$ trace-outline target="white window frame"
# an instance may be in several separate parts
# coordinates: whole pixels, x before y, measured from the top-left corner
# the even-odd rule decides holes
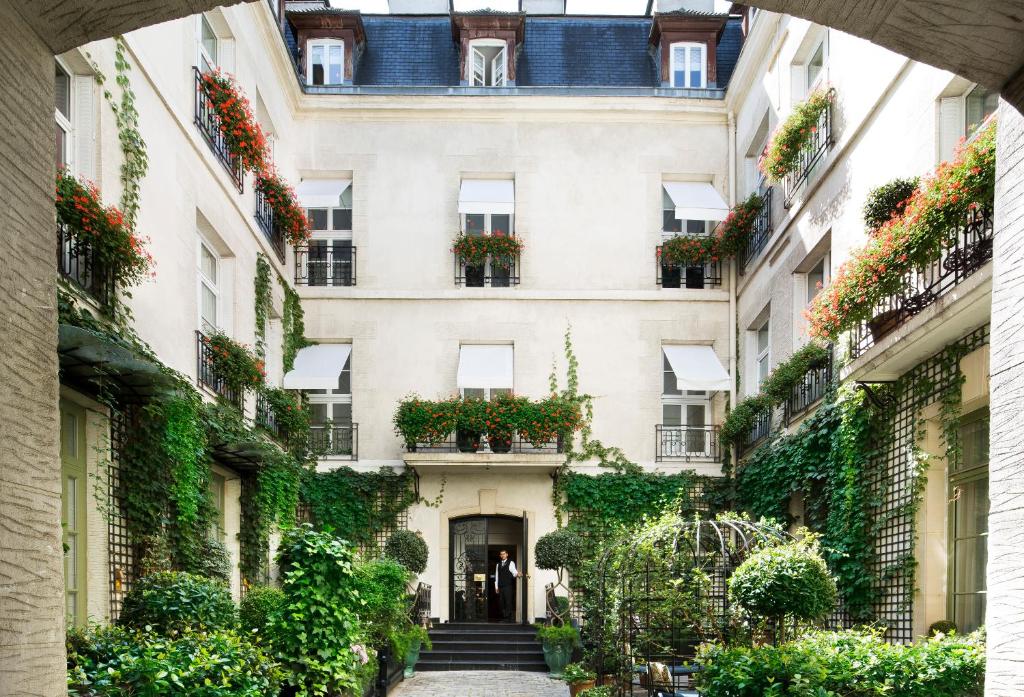
[[[507,42],[497,39],[485,39],[470,40],[468,48],[468,55],[466,63],[466,77],[468,86],[489,87],[502,87],[507,86],[508,49]],[[478,49],[486,47],[494,47],[501,48],[488,67],[486,55]],[[476,62],[477,55],[484,62],[482,75],[478,83],[477,79]],[[494,68],[496,64],[501,64],[499,79],[495,80],[496,72]],[[486,81],[489,67],[492,80],[491,84]]]
[[[350,419],[347,425],[351,429],[355,423],[355,415],[352,407],[353,403],[352,386],[352,372],[351,368],[352,358],[351,351],[341,372],[348,372],[349,376],[349,392],[343,392],[338,388],[322,391],[305,391],[309,405],[324,405],[328,422],[333,420],[333,405],[338,404],[350,405]],[[354,459],[355,452],[350,455],[326,455],[325,458]],[[356,445],[353,441],[352,445],[354,449]],[[316,429],[321,427],[317,424]]]
[[[996,113],[995,111],[979,123],[972,132],[970,128],[972,124],[968,123],[967,102],[968,97],[977,89],[982,86],[978,84],[972,84],[963,94],[961,98],[961,109],[962,131],[960,135],[966,138],[968,143],[972,140],[981,132],[983,124]]]
[[[68,173],[74,171],[74,131],[72,120],[74,113],[75,97],[74,74],[62,60],[56,58],[56,66],[68,77],[68,114],[64,115],[54,103],[54,111],[56,124],[65,134],[64,144],[66,149],[61,158]]]
[[[475,395],[467,396],[466,390],[482,390],[483,393],[482,397],[477,397],[489,402],[494,397],[503,394],[513,394],[513,388],[459,388],[460,396],[464,399],[478,396]]]
[[[756,384],[757,389],[753,393],[759,391],[764,380],[771,372],[771,343],[772,339],[771,322],[770,313],[756,328],[752,330],[753,336],[753,344],[755,360],[754,365],[755,372],[758,377]],[[760,332],[767,329],[767,336],[765,348],[761,349],[758,343]],[[761,368],[762,364],[766,365],[767,369],[763,377],[761,374]]]
[[[694,89],[707,87],[708,67],[707,45],[699,42],[675,42],[670,44],[670,78],[669,82],[672,88],[687,88]],[[692,68],[690,64],[691,48],[699,48],[701,56],[701,84],[697,85],[683,84],[676,84],[677,61],[676,56],[677,48],[685,47],[685,59],[682,71],[685,77],[684,82],[689,83]]]
[[[204,63],[215,71],[220,65],[220,52],[221,38],[217,33],[213,25],[204,14],[198,14],[197,19],[197,65],[202,71],[204,68]],[[215,50],[217,55],[211,56],[207,52],[203,42],[203,28],[204,24],[209,27],[210,33],[216,38],[216,45]]]
[[[307,40],[305,49],[306,51],[306,84],[310,86],[314,86],[313,79],[313,48],[321,45],[324,49],[325,64],[324,77],[325,82],[320,86],[333,86],[346,84],[345,75],[346,56],[345,49],[345,43],[342,39],[322,38]],[[337,83],[328,82],[330,68],[329,49],[334,46],[341,46],[341,82]]]
[[[666,457],[711,457],[713,454],[710,449],[712,445],[711,440],[705,436],[703,442],[706,447],[700,451],[690,449],[689,444],[694,441],[686,437],[689,426],[687,406],[702,406],[704,411],[703,427],[711,426],[711,396],[709,391],[678,390],[680,394],[670,394],[665,392],[665,373],[675,373],[662,350],[661,403],[660,421],[664,429],[680,429],[678,439],[668,437],[662,431],[662,455]],[[666,406],[678,406],[680,410],[680,426],[669,426],[664,423],[665,419],[664,414]],[[690,394],[690,392],[702,392],[702,394]]]
[[[463,234],[468,234],[467,229],[467,216],[472,215],[484,215],[484,226],[483,231],[489,234],[493,234],[492,216],[502,216],[507,215],[509,219],[509,230],[503,231],[506,235],[514,237],[515,221],[515,214],[495,213],[461,213],[460,215]],[[485,278],[492,278],[491,260],[489,256],[485,264],[484,274]],[[463,261],[461,271],[464,279],[467,265]],[[492,287],[487,283],[484,287]]]
[[[329,207],[310,207],[305,209],[307,219],[310,219],[310,212],[314,210],[326,210],[328,229],[319,230],[313,229],[310,224],[311,234],[310,241],[324,241],[328,247],[333,248],[335,242],[353,242],[353,232],[351,227],[346,230],[333,228],[334,212],[338,210],[344,210],[353,211],[353,206],[338,206]],[[302,269],[306,278],[310,279],[309,270],[310,253],[308,249],[304,261],[305,268]],[[326,285],[316,287],[334,287],[335,274],[329,272],[326,277]],[[338,284],[337,287],[350,287],[343,284]],[[347,191],[351,192],[351,183]],[[314,244],[309,244],[308,248],[312,248]]]
[[[815,297],[829,285],[831,279],[830,268],[830,255],[827,251],[811,265],[808,271],[803,274],[804,288],[804,294],[803,298],[805,306],[809,306],[813,300],[811,296],[811,273],[818,265],[822,265],[822,289],[816,289]]]
[[[222,315],[222,305],[219,284],[223,274],[223,268],[222,259],[215,248],[200,236],[199,243],[197,247],[197,299],[198,303],[197,312],[198,327],[203,334],[208,334],[209,330],[219,331],[221,327]],[[215,300],[216,325],[211,328],[207,328],[203,314],[203,288],[207,288],[213,293]],[[214,259],[217,280],[210,279],[203,270],[203,251],[204,247]]]
[[[827,71],[828,61],[828,56],[827,33],[821,36],[820,40],[813,44],[813,48],[808,52],[806,61],[803,66],[804,84],[805,95],[809,95],[824,82]],[[820,48],[822,56],[822,62],[820,70],[817,76],[812,80],[810,74],[810,63],[813,58]]]

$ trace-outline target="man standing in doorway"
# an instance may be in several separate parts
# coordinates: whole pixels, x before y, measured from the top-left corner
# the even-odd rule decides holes
[[[515,601],[516,579],[521,575],[518,571],[514,561],[509,560],[507,550],[502,549],[499,553],[500,560],[495,569],[495,590],[499,596],[502,617],[502,621],[508,623],[514,622],[515,616]]]

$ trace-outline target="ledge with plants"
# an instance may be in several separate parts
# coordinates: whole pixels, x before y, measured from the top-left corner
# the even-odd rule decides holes
[[[225,334],[218,332],[205,338],[211,368],[216,376],[223,381],[230,389],[239,391],[261,387],[265,379],[265,370],[264,361],[248,348]]]
[[[778,365],[762,383],[760,393],[743,399],[727,414],[720,431],[720,438],[723,443],[739,445],[751,431],[759,414],[779,406],[788,400],[794,388],[798,386],[809,371],[827,364],[831,350],[812,341],[797,351],[786,361]]]
[[[745,200],[735,205],[725,219],[719,224],[711,235],[678,235],[663,242],[658,251],[659,263],[668,266],[679,266],[683,267],[713,263],[734,257],[742,251],[753,232],[755,223],[764,201],[762,197],[755,192]]]
[[[828,87],[814,92],[804,101],[796,105],[791,113],[773,135],[759,163],[760,169],[769,181],[777,183],[796,170],[800,165],[800,154],[813,141],[818,129],[820,119],[835,103],[835,91]]]
[[[843,332],[873,318],[876,308],[885,298],[900,293],[906,282],[907,274],[938,260],[945,250],[955,245],[961,230],[973,212],[990,207],[994,197],[996,124],[993,120],[968,144],[959,149],[953,161],[941,164],[933,175],[924,179],[902,207],[870,234],[870,238],[865,246],[852,252],[848,260],[842,264],[829,286],[818,295],[807,312],[811,336],[833,341]]]
[[[492,233],[487,231],[480,235],[470,235],[460,232],[452,244],[452,252],[460,258],[467,264],[474,265],[482,265],[490,258],[492,264],[507,269],[521,253],[524,247],[522,240],[510,234],[497,230]]]
[[[409,451],[414,453],[418,444],[435,445],[443,443],[454,433],[463,452],[476,452],[485,433],[493,452],[508,452],[516,435],[538,449],[569,435],[581,427],[582,415],[578,401],[557,394],[539,401],[513,395],[499,395],[489,401],[455,396],[446,400],[432,401],[412,397],[400,402],[393,417],[395,432],[403,441]]]

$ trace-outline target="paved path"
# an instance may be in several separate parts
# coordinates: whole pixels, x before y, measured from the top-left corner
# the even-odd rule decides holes
[[[549,678],[545,673],[503,671],[427,671],[417,673],[411,678],[400,683],[391,694],[391,697],[568,697],[568,686],[562,681]]]

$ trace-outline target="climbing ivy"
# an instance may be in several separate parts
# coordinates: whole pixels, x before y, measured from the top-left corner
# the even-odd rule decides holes
[[[254,282],[255,337],[256,336],[255,348],[258,356],[262,359],[266,359],[266,328],[272,301],[271,288],[271,267],[264,254],[258,254]]]
[[[283,338],[282,351],[284,371],[288,372],[293,368],[295,356],[300,349],[311,344],[304,338],[304,331],[303,312],[299,296],[296,291],[287,284],[284,279],[279,277],[279,281],[284,291],[284,303],[282,317]]]

